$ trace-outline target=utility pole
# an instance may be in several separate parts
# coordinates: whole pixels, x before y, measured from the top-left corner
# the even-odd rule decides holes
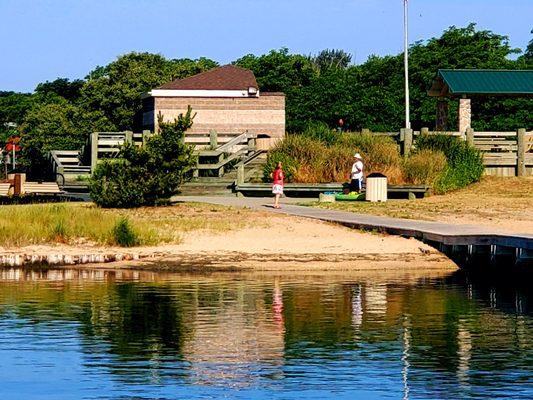
[[[404,0],[404,63],[405,85],[405,129],[411,129],[410,118],[409,93],[409,88],[408,65],[408,0]]]

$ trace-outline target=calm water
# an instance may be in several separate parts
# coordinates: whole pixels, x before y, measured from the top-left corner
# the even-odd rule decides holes
[[[533,310],[531,293],[524,289],[508,289],[508,285],[481,282],[458,274],[436,278],[400,276],[293,276],[217,274],[202,276],[125,271],[121,272],[80,270],[23,271],[0,269],[0,399],[155,399],[214,398],[264,399],[391,398],[533,398]]]

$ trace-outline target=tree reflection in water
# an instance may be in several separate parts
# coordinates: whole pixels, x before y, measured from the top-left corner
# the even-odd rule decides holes
[[[110,378],[123,384],[214,386],[238,388],[258,388],[290,391],[302,387],[324,390],[334,384],[341,392],[359,390],[361,386],[381,385],[384,391],[402,392],[403,397],[467,397],[483,391],[488,395],[498,394],[502,387],[518,396],[532,393],[528,382],[533,366],[533,326],[530,305],[530,287],[480,279],[459,273],[444,278],[364,277],[257,275],[187,275],[124,271],[69,270],[26,271],[0,270],[0,320],[7,321],[16,318],[32,324],[76,322],[84,359],[84,368],[105,368]]]

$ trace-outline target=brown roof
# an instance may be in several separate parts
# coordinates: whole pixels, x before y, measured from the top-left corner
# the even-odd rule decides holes
[[[258,88],[255,77],[252,71],[232,65],[225,65],[198,74],[193,76],[182,79],[177,79],[162,85],[157,89],[184,90],[246,90],[250,87]]]

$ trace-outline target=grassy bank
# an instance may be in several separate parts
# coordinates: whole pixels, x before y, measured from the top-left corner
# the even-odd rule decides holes
[[[102,209],[91,204],[65,203],[61,204],[39,204],[4,206],[0,207],[0,247],[15,247],[34,244],[63,243],[71,244],[90,243],[102,245],[120,245],[124,235],[133,234],[135,245],[153,245],[165,243],[179,243],[182,234],[193,231],[223,232],[243,227],[250,223],[247,211],[228,209],[220,206],[197,204],[178,205],[169,207],[148,207],[121,210],[113,209]],[[127,228],[123,227],[127,220]]]
[[[513,178],[483,177],[480,182],[473,184],[466,188],[443,195],[414,200],[394,200],[383,203],[355,202],[315,203],[318,207],[399,218],[416,219],[454,223],[470,223],[519,232],[533,232],[533,210],[531,206],[533,199],[533,177]]]
[[[443,193],[463,187],[478,180],[483,172],[483,165],[481,153],[458,138],[445,135],[420,136],[416,139],[414,151],[407,158],[400,154],[400,146],[393,138],[370,133],[348,132],[339,133],[319,124],[311,124],[304,132],[287,136],[275,146],[269,154],[263,177],[268,181],[272,171],[278,161],[282,161],[288,182],[308,183],[347,182],[352,165],[354,153],[361,153],[365,166],[365,173],[379,172],[385,174],[390,184],[422,184],[432,186],[437,193]]]

